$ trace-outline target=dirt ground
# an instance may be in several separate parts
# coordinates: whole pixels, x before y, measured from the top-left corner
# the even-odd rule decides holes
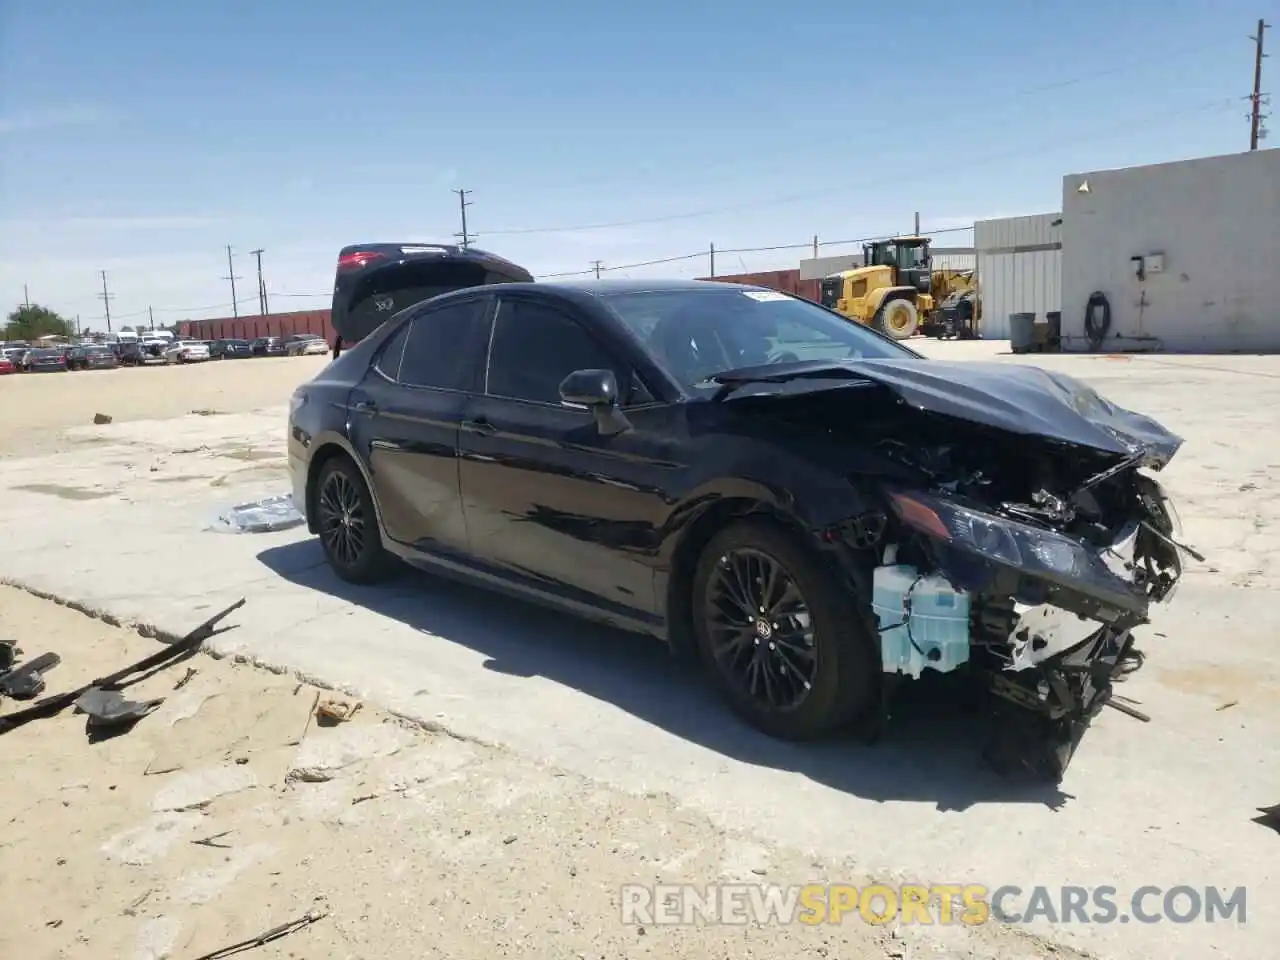
[[[0,735],[0,768],[18,772],[0,792],[0,956],[31,958],[195,958],[309,915],[322,918],[254,952],[253,956],[335,958],[650,957],[902,957],[904,945],[888,932],[859,927],[639,927],[621,922],[619,889],[626,883],[705,877],[761,881],[764,873],[810,883],[829,868],[809,858],[761,848],[682,811],[667,796],[629,796],[488,747],[415,728],[364,704],[351,720],[328,728],[317,723],[313,709],[328,693],[289,677],[201,654],[128,688],[130,699],[165,701],[126,734],[91,744],[84,717],[71,709]],[[21,456],[65,447],[60,431],[106,413],[118,422],[173,417],[197,411],[241,412],[284,403],[293,388],[322,366],[325,358],[281,358],[169,367],[9,377],[0,382],[3,409],[24,411],[0,425],[0,455]],[[157,641],[13,588],[0,585],[0,639],[18,643],[28,658],[53,650],[63,662],[48,674],[46,694],[73,688],[157,650]],[[0,699],[0,715],[24,704]]]
[[[798,882],[838,873],[838,866],[757,847],[681,810],[665,796],[627,796],[554,769],[539,768],[502,751],[412,727],[365,705],[347,722],[323,727],[314,717],[316,702],[336,696],[291,678],[199,654],[128,688],[129,699],[165,701],[126,734],[93,743],[74,709],[12,730],[0,738],[0,768],[16,772],[0,793],[0,956],[30,958],[195,958],[311,914],[316,922],[255,951],[254,956],[331,958],[654,957],[902,957],[905,946],[891,932],[863,927],[641,927],[621,923],[620,888],[625,883],[723,876]],[[64,661],[47,675],[48,693],[73,688],[155,651],[157,641],[13,588],[0,586],[0,636],[20,643],[28,656],[56,650]],[[4,714],[22,705],[6,700]]]
[[[59,430],[68,426],[92,423],[96,413],[104,413],[121,422],[180,416],[196,411],[243,412],[285,403],[295,387],[316,374],[329,360],[325,356],[216,361],[187,365],[163,365],[109,370],[0,377],[0,408],[5,412],[0,428],[0,454],[23,455],[46,452],[60,445]]]

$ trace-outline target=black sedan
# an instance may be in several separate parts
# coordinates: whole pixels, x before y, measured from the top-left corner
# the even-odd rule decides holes
[[[210,358],[215,359],[229,359],[248,358],[254,355],[253,345],[249,340],[232,338],[215,340],[210,345]]]
[[[1167,464],[1182,442],[1148,418],[1115,407],[1071,377],[1024,365],[936,362],[807,300],[754,287],[690,281],[652,283],[515,283],[474,287],[434,298],[398,313],[293,394],[288,451],[295,499],[340,578],[366,584],[383,576],[393,558],[664,639],[679,653],[697,652],[729,702],[762,731],[786,738],[810,738],[860,720],[877,728],[896,682],[924,671],[972,673],[993,693],[989,761],[1059,779],[1088,724],[1110,697],[1112,679],[1141,663],[1130,635],[1182,573],[1175,523],[1160,486],[1145,472]]]
[[[285,356],[287,352],[285,341],[278,337],[262,337],[251,341],[251,349],[253,357],[274,356]]]
[[[43,348],[31,349],[24,354],[20,367],[27,372],[60,372],[68,370],[67,348],[63,347]]]
[[[108,345],[87,344],[74,347],[66,354],[67,369],[72,370],[113,369],[119,366],[119,361],[114,351]]]

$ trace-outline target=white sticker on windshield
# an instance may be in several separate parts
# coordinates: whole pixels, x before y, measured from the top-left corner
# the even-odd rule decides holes
[[[785,294],[774,291],[744,291],[744,295],[758,302],[771,302],[784,301],[792,299]]]

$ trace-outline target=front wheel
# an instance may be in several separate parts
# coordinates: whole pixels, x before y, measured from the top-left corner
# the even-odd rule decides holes
[[[738,522],[715,536],[702,554],[695,577],[693,603],[694,626],[702,658],[721,693],[738,713],[761,731],[783,739],[804,740],[830,733],[867,713],[878,702],[879,659],[860,603],[870,599],[853,597],[815,553],[778,526],[762,521]]]
[[[878,313],[875,325],[879,331],[896,340],[906,340],[917,332],[919,325],[919,315],[916,305],[906,299],[896,298],[884,304]]]
[[[382,543],[371,493],[357,467],[347,457],[337,457],[323,465],[315,489],[314,502],[320,539],[327,561],[338,577],[350,583],[369,584],[384,579],[390,571],[391,560]]]

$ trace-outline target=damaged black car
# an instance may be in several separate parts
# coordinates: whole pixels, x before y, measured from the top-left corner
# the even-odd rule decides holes
[[[813,303],[775,291],[718,282],[598,282],[486,284],[435,297],[396,314],[296,391],[289,418],[289,454],[295,500],[338,576],[362,584],[384,577],[395,559],[666,640],[678,654],[699,658],[730,705],[759,729],[782,738],[808,739],[859,723],[877,725],[898,682],[928,671],[969,674],[989,693],[993,734],[984,751],[991,762],[1059,780],[1091,719],[1111,700],[1113,681],[1140,663],[1131,632],[1175,590],[1183,553],[1175,511],[1155,477],[1182,443],[1153,420],[1111,404],[1072,377],[1028,365],[934,361]]]

